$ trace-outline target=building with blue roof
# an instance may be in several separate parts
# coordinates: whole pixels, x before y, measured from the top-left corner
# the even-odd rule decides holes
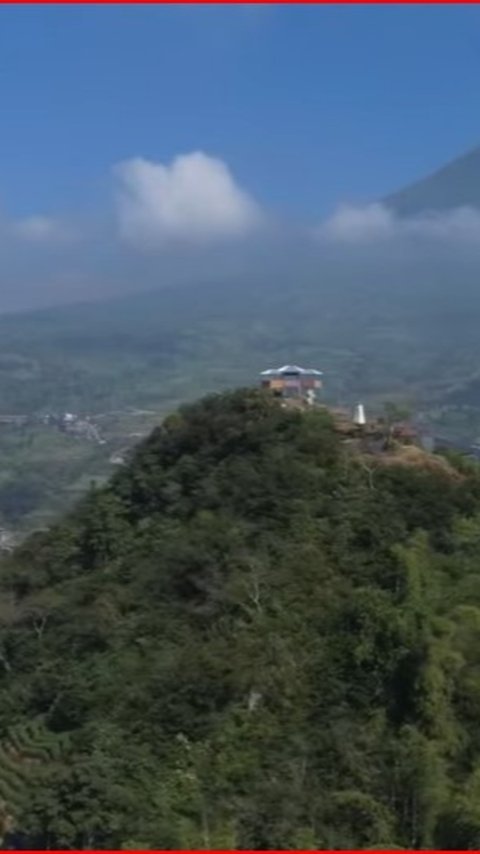
[[[261,372],[260,377],[262,387],[268,389],[278,396],[287,399],[304,399],[313,403],[322,387],[322,372],[316,369],[310,368],[303,368],[296,365],[285,365],[276,369],[268,369]]]

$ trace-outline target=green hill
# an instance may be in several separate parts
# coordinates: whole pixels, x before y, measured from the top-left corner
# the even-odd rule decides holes
[[[477,559],[480,530],[480,473],[472,463],[388,465],[344,442],[327,411],[289,412],[267,396],[248,390],[209,397],[172,415],[139,447],[133,461],[52,530],[29,539],[0,569],[0,817],[7,847],[144,849],[477,848],[480,844],[478,703],[480,695],[480,578]]]

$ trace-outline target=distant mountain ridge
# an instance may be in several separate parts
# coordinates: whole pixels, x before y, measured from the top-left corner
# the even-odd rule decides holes
[[[384,198],[383,202],[401,216],[409,216],[428,211],[442,211],[462,207],[469,207],[480,208],[480,145],[465,154],[453,160],[429,175]]]

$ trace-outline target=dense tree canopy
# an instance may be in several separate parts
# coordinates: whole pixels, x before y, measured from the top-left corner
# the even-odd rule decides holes
[[[480,839],[480,478],[475,466],[452,462],[458,470],[376,465],[374,471],[341,440],[327,411],[291,412],[258,391],[241,391],[210,397],[171,416],[139,448],[132,463],[117,474],[106,488],[95,490],[52,531],[33,536],[0,568],[0,822],[6,847],[87,848],[479,848]]]

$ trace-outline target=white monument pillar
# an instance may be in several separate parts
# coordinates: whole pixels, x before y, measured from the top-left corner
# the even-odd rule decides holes
[[[362,404],[358,404],[355,408],[354,412],[353,421],[355,425],[360,426],[365,426],[366,422],[366,419],[364,407]]]

